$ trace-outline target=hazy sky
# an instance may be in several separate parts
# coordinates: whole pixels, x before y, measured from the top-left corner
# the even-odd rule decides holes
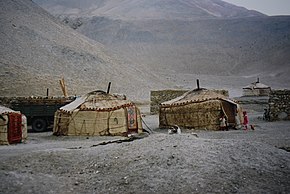
[[[241,6],[247,8],[247,9],[256,10],[263,13],[267,15],[290,15],[290,0],[222,0],[239,6]]]

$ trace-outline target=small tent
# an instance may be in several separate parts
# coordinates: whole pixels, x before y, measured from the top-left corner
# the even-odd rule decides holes
[[[55,114],[54,126],[53,131],[55,135],[86,135],[90,136],[99,135],[121,135],[125,136],[131,133],[139,133],[143,131],[142,126],[140,112],[138,108],[130,101],[125,99],[124,96],[116,95],[109,94],[103,91],[94,91],[76,99],[76,100],[60,108]]]
[[[269,96],[271,91],[271,87],[268,86],[264,84],[260,83],[259,79],[255,82],[254,82],[247,86],[243,87],[243,96]]]
[[[219,130],[219,119],[221,115],[225,115],[229,125],[234,126],[239,125],[242,118],[242,112],[241,108],[238,103],[237,103],[223,95],[210,90],[205,89],[197,89],[187,92],[181,96],[169,101],[160,104],[159,121],[160,128],[163,128],[171,126],[177,125],[181,127],[192,129],[198,129]]]
[[[17,111],[15,111],[11,109],[0,105],[0,145],[5,145],[9,144],[18,143],[25,141],[27,138],[27,124],[25,115],[24,115]]]

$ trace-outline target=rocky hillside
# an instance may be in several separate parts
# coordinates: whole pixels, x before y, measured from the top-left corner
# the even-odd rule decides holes
[[[0,32],[0,76],[0,96],[13,96],[11,95],[27,96],[46,95],[46,89],[49,88],[51,95],[61,95],[61,88],[59,84],[59,79],[65,78],[69,95],[80,95],[89,91],[101,89],[106,90],[109,81],[112,81],[112,92],[124,93],[133,98],[142,98],[149,95],[150,88],[158,88],[165,87],[161,79],[140,66],[138,69],[131,63],[118,58],[105,49],[103,45],[91,40],[68,27],[64,25],[33,2],[29,0],[20,0],[10,1],[6,0],[0,2],[0,21],[1,25]]]
[[[289,53],[290,47],[290,17],[286,16],[276,17],[269,17],[255,11],[250,11],[244,8],[232,5],[219,0],[182,0],[176,1],[166,0],[150,1],[138,0],[130,1],[126,0],[120,1],[107,0],[97,1],[86,0],[82,6],[75,1],[62,0],[58,1],[34,0],[73,28],[90,38],[99,41],[115,51],[119,55],[138,63],[145,64],[159,74],[181,74],[178,80],[183,79],[185,74],[228,76],[236,76],[245,78],[250,77],[254,80],[258,77],[263,77],[267,84],[284,87],[290,82],[289,74],[290,70],[290,57]]]
[[[38,3],[55,15],[59,15],[80,16],[84,17],[103,16],[115,19],[128,20],[142,20],[161,19],[172,20],[176,19],[185,20],[195,20],[215,18],[233,18],[240,17],[263,16],[263,14],[230,4],[220,0],[154,0],[117,0],[119,1],[111,0],[86,0],[82,1],[74,0],[34,0],[34,2]]]

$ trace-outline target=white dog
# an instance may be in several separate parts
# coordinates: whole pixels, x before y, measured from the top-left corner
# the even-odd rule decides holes
[[[181,130],[179,126],[175,125],[173,126],[171,126],[173,127],[168,130],[168,134],[181,134]]]

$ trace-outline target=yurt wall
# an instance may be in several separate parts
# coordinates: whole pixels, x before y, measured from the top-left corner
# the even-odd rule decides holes
[[[269,88],[244,88],[243,91],[243,96],[269,96],[269,95],[271,91],[271,89]]]
[[[68,129],[69,123],[71,119],[71,113],[60,111],[59,110],[55,112],[54,120],[53,133],[55,135],[67,135],[68,133]]]
[[[58,135],[87,135],[91,136],[96,135],[124,135],[131,132],[142,132],[141,118],[139,109],[134,106],[128,110],[128,107],[123,108],[112,111],[82,111],[76,110],[71,113],[67,113],[59,111],[55,114],[55,118],[54,133]],[[134,110],[133,113],[134,118],[128,113],[132,112],[132,108]]]
[[[244,90],[243,88],[243,96],[258,96],[259,95],[259,91],[254,89],[245,88]]]
[[[3,114],[2,114],[0,120],[0,145],[5,145],[9,144],[8,139],[8,116]]]
[[[70,116],[67,135],[91,135],[89,136],[98,135],[113,135],[125,133],[127,131],[126,126],[126,122],[127,123],[126,117],[124,117],[124,109],[120,109],[110,112],[87,111],[76,111]]]
[[[264,89],[260,89],[259,94],[261,96],[269,96],[271,91],[271,89],[270,88],[266,88]]]
[[[219,119],[221,111],[222,111],[221,106],[221,102],[218,100],[211,100],[203,102],[195,103],[191,103],[184,105],[175,106],[167,107],[161,107],[159,116],[160,126],[161,128],[176,125],[187,128],[202,129],[219,130]]]

